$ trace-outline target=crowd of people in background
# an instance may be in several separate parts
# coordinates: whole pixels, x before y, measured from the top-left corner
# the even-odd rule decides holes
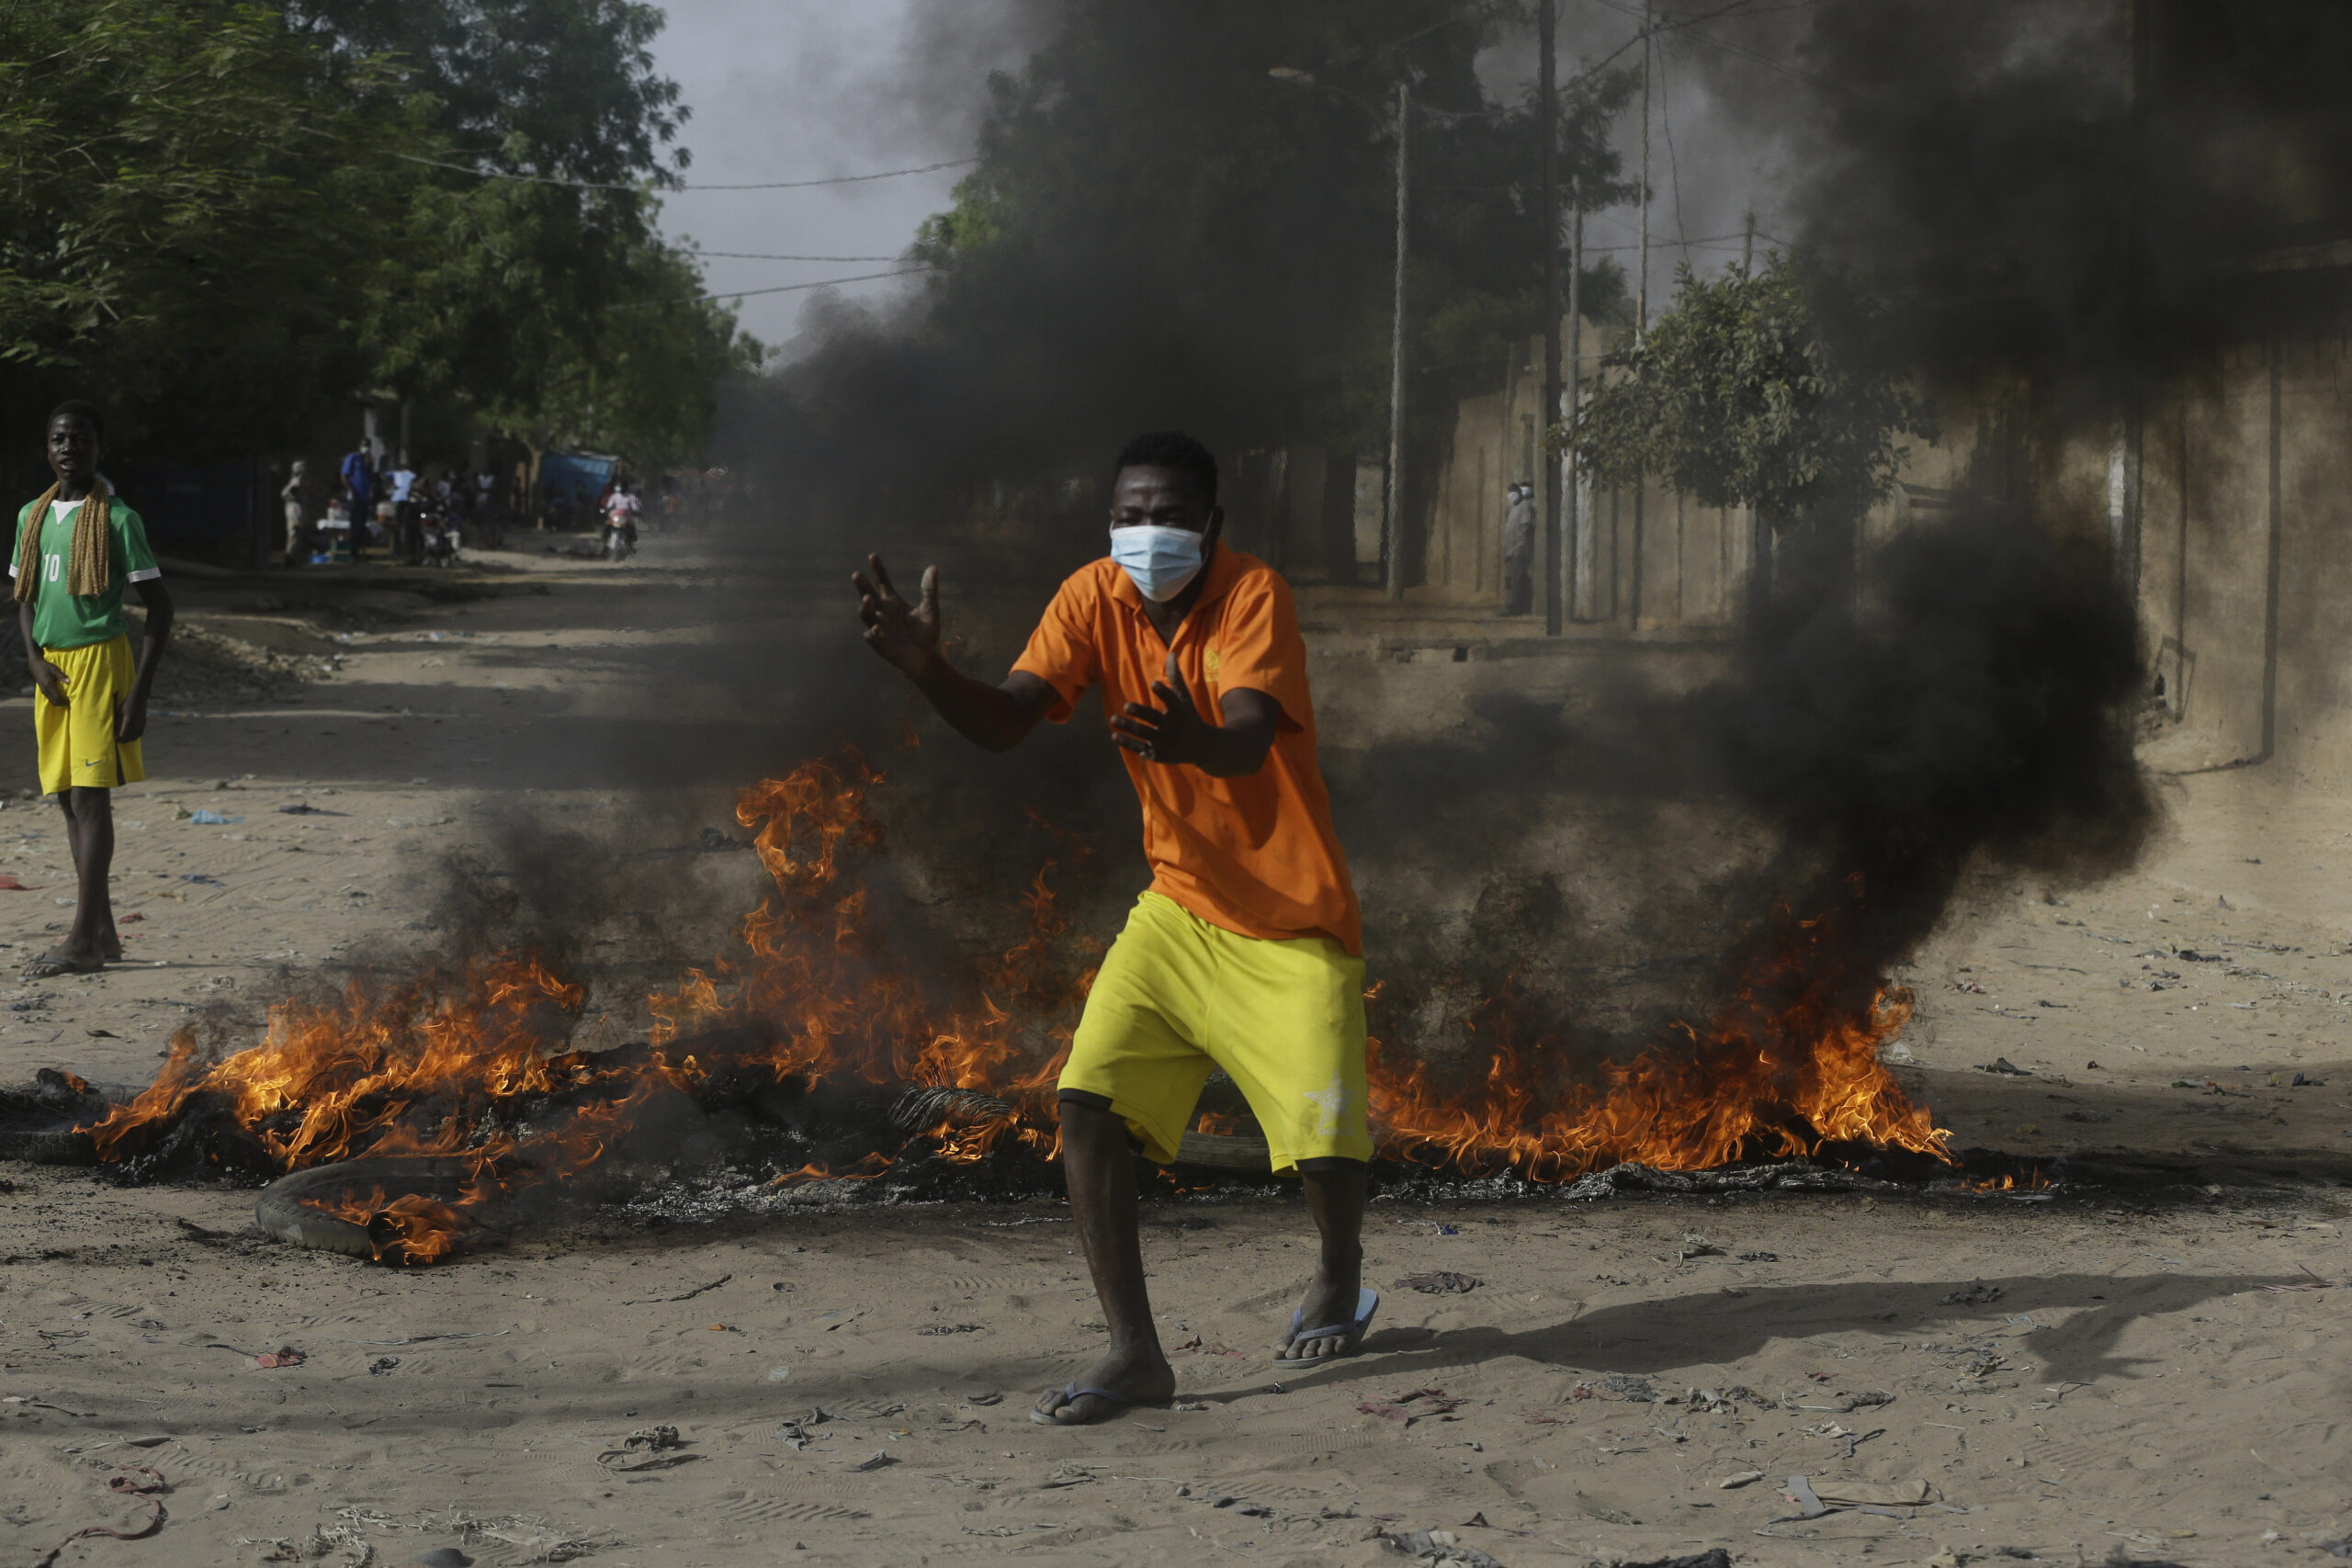
[[[343,457],[328,484],[316,484],[306,459],[294,459],[279,493],[284,521],[283,558],[289,565],[375,558],[410,566],[450,565],[462,547],[499,549],[513,525],[560,534],[592,529],[602,536],[618,531],[632,553],[641,530],[666,530],[724,521],[739,499],[739,487],[725,468],[662,475],[649,491],[634,478],[616,469],[590,502],[588,491],[550,481],[531,504],[530,465],[516,463],[509,475],[487,465],[413,464],[406,452],[391,453],[380,466],[364,443]],[[520,509],[509,498],[525,498]]]
[[[430,465],[420,471],[402,452],[380,469],[364,445],[344,456],[322,507],[311,485],[307,462],[296,458],[281,492],[286,531],[284,552],[287,565],[359,558],[375,550],[408,565],[447,564],[469,536],[480,546],[496,547],[506,522],[495,497],[495,475],[466,466]]]

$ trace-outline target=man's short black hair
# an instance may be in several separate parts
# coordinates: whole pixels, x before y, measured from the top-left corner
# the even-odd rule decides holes
[[[1114,472],[1138,466],[1173,468],[1192,475],[1201,485],[1204,505],[1216,505],[1219,473],[1216,458],[1202,443],[1185,433],[1161,430],[1136,435],[1120,451]]]
[[[105,428],[103,416],[96,406],[85,400],[76,399],[64,401],[58,405],[49,416],[48,424],[53,424],[59,418],[72,416],[86,422],[100,439],[104,437]]]

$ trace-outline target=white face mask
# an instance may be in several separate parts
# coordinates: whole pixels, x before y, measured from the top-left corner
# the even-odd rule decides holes
[[[1111,529],[1110,557],[1123,568],[1144,598],[1162,604],[1181,593],[1201,570],[1204,555],[1204,536],[1188,529],[1157,525],[1136,525]]]

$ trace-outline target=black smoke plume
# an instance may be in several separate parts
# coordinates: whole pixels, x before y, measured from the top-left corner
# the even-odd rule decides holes
[[[2314,300],[2300,268],[2271,270],[2296,251],[2352,237],[2352,9],[2323,0],[1829,0],[1803,13],[1758,20],[1748,39],[1787,68],[1761,74],[1738,57],[1700,51],[1691,56],[1748,124],[1782,142],[1803,246],[1866,275],[1912,310],[1913,355],[1969,355],[1987,344],[2063,374],[2132,375],[2236,321],[2342,319],[2342,299]]]
[[[1374,965],[1393,982],[1381,1005],[1388,1037],[1441,1060],[1472,1048],[1464,1026],[1493,996],[1510,990],[1544,1035],[1591,1064],[1654,1042],[1671,1021],[1703,1021],[1755,980],[1758,952],[1790,919],[1834,921],[1837,981],[1859,1010],[1939,924],[1968,879],[2032,877],[2047,887],[2086,884],[2127,868],[2144,846],[2158,813],[2132,751],[2143,676],[2133,612],[2097,551],[2016,513],[1986,504],[1909,531],[1879,547],[1865,563],[1862,595],[1787,592],[1812,608],[1743,643],[1713,681],[1682,693],[1625,677],[1595,686],[1562,708],[1514,697],[1484,705],[1468,739],[1391,744],[1329,759],[1346,840],[1367,849]],[[1449,901],[1471,910],[1460,926],[1433,928],[1416,913]],[[1566,824],[1578,834],[1566,851],[1553,846]]]

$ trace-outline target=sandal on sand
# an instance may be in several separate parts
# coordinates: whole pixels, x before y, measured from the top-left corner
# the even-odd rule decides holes
[[[1050,1412],[1031,1408],[1029,1417],[1034,1423],[1052,1427],[1077,1427],[1100,1423],[1134,1406],[1160,1407],[1170,1404],[1169,1400],[1133,1399],[1110,1389],[1097,1386],[1079,1387],[1073,1382],[1065,1385],[1064,1404]],[[1074,1404],[1078,1399],[1090,1396],[1107,1401],[1111,1407],[1096,1416],[1083,1419],[1062,1420],[1057,1412]]]
[[[1341,1348],[1320,1356],[1284,1358],[1279,1364],[1293,1366],[1314,1365],[1325,1360],[1351,1357],[1360,1353],[1363,1339],[1379,1303],[1378,1292],[1369,1287],[1360,1289],[1355,1316],[1351,1322],[1308,1329],[1301,1329],[1302,1310],[1295,1311],[1284,1349],[1300,1341],[1337,1337],[1342,1340]]]
[[[31,962],[23,972],[26,979],[40,979],[77,974],[97,973],[105,967],[104,961],[85,961],[72,959],[53,952]]]

